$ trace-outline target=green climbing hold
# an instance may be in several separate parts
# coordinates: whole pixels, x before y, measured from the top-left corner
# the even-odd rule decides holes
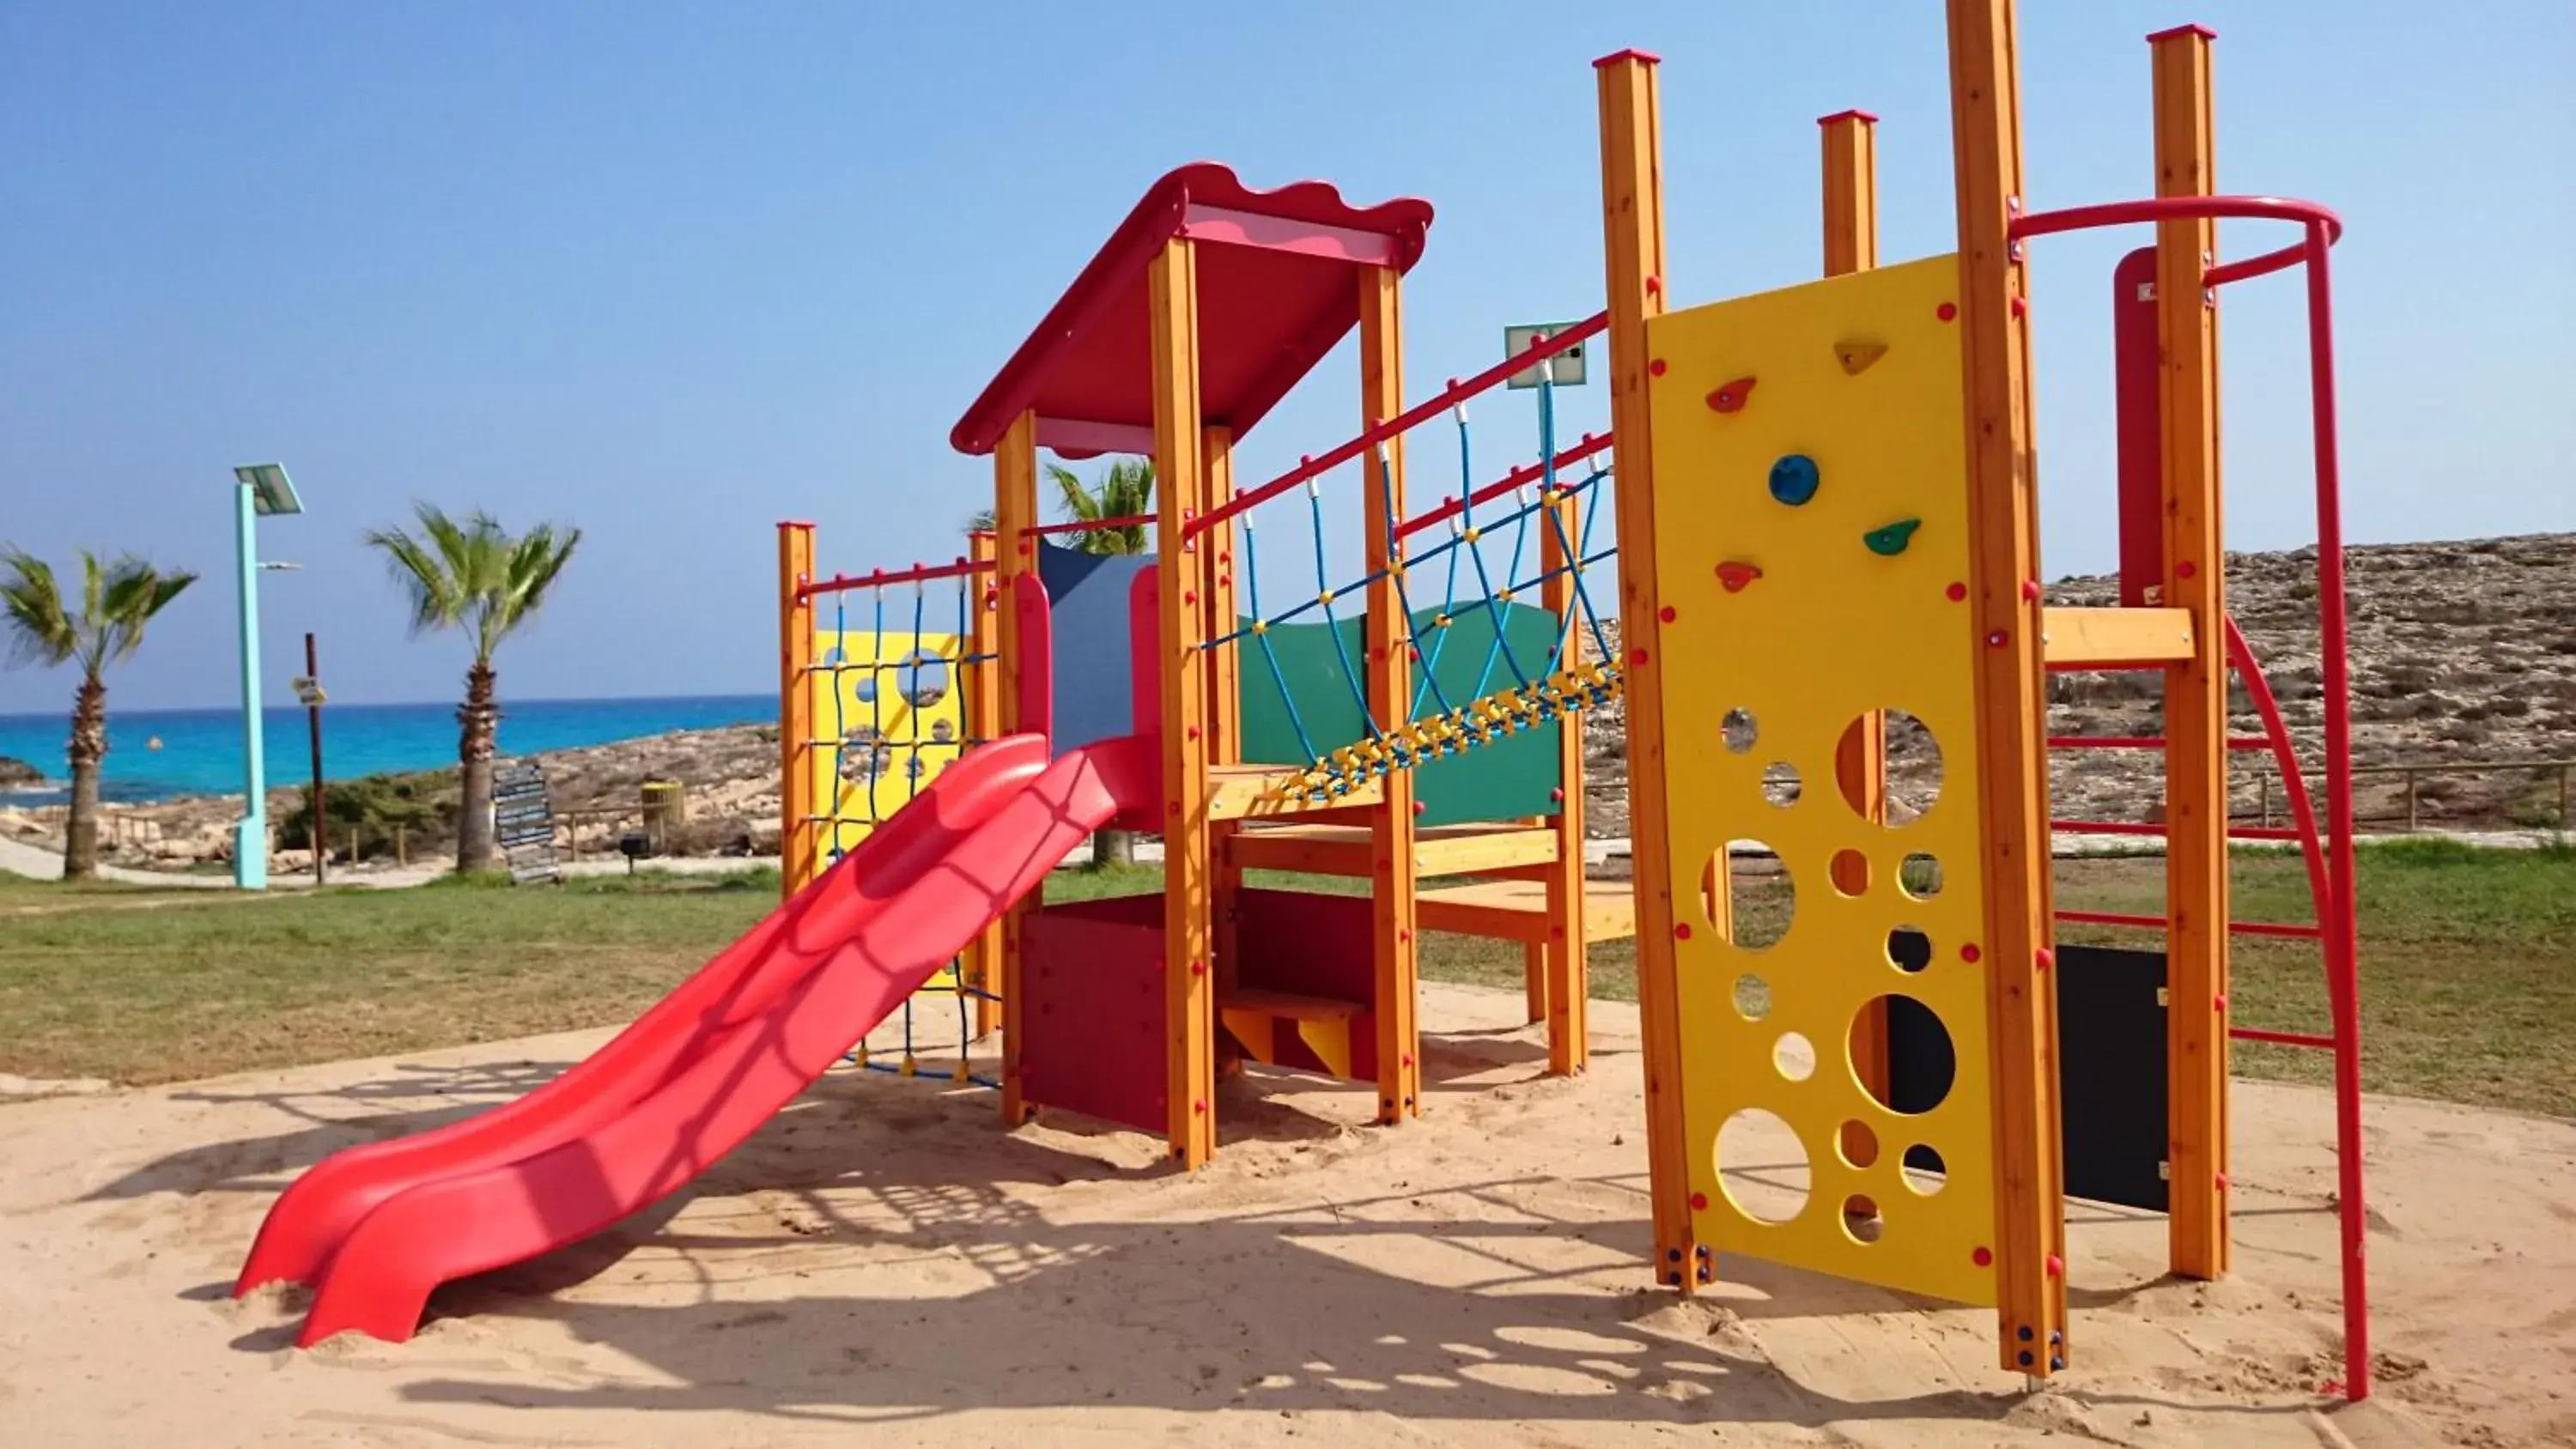
[[[1904,553],[1921,522],[1918,518],[1906,518],[1866,532],[1863,536],[1863,542],[1872,552],[1881,556],[1893,556]]]

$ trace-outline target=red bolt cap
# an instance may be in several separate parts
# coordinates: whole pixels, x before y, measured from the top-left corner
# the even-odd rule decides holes
[[[1688,940],[1692,934],[1691,927],[1686,923],[1678,923],[1674,929],[1675,939]]]
[[[1960,958],[1965,962],[1974,963],[1981,959],[1981,949],[1974,943],[1962,944],[1959,953]]]
[[[2046,1274],[2051,1277],[2063,1276],[2064,1268],[2063,1259],[2057,1255],[2052,1254],[2047,1257],[2045,1263]]]
[[[2213,1007],[2215,1011],[2223,1013],[2227,1008],[2227,999],[2225,995],[2221,994],[2214,997]]]
[[[2028,309],[2026,299],[2017,295],[2010,298],[2010,309],[2011,315],[2017,318],[2025,316]]]
[[[2041,586],[2036,579],[2027,579],[2022,582],[2020,592],[2022,598],[2026,601],[2037,601],[2041,596]]]
[[[1631,651],[1630,662],[1637,665],[1642,665],[1648,662],[1649,654],[1645,649],[1639,648]]]
[[[2229,1178],[2225,1172],[2215,1174],[2214,1181],[2215,1187],[2220,1190],[2225,1190],[2229,1185]]]
[[[1208,1109],[1208,1103],[1204,1098],[1193,1100],[1193,1114],[1205,1114]]]
[[[1997,630],[1988,634],[1986,640],[1989,647],[2002,648],[2008,643],[2008,636],[2005,631]]]
[[[1651,359],[1648,365],[1648,370],[1651,376],[1664,376],[1668,366],[1662,358]]]
[[[1551,802],[1562,802],[1566,796],[1562,787],[1553,787],[1550,792]]]
[[[1649,275],[1644,282],[1645,291],[1650,295],[1660,294],[1661,289],[1661,280],[1659,275]]]
[[[2042,970],[2052,969],[2056,960],[2053,949],[2045,947],[2038,948],[2034,955],[2035,965]]]
[[[1405,1067],[1409,1068],[1415,1065],[1415,1057],[1410,1053],[1404,1053],[1401,1058],[1401,1064]]]
[[[1971,1257],[1974,1264],[1979,1267],[1986,1267],[1992,1265],[1993,1255],[1990,1249],[1980,1245],[1972,1251]]]
[[[1675,622],[1678,616],[1676,608],[1670,605],[1662,607],[1659,611],[1659,619],[1666,623]]]
[[[1190,964],[1190,973],[1195,976],[1204,976],[1207,972],[1207,962],[1203,959],[1193,959]]]
[[[1936,317],[1941,321],[1946,322],[1953,321],[1957,315],[1957,309],[1956,304],[1944,301],[1936,309]]]
[[[1427,807],[1427,803],[1420,800],[1415,800],[1412,806],[1412,813],[1418,815],[1425,813]]]
[[[1967,596],[1967,588],[1963,582],[1952,582],[1945,589],[1945,597],[1953,602],[1964,601]]]
[[[1706,1210],[1710,1202],[1705,1193],[1693,1193],[1690,1200],[1693,1210],[1698,1211]]]
[[[2197,571],[2195,562],[2188,560],[2181,560],[2176,565],[2176,573],[2178,577],[2187,578],[2195,576]]]

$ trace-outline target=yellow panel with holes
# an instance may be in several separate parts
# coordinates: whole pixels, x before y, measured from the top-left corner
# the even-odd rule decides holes
[[[817,831],[817,869],[826,868],[922,791],[963,750],[963,700],[956,673],[963,646],[955,633],[894,631],[822,630],[815,637],[817,666],[810,675],[816,746],[809,752],[812,774],[811,797],[828,818]]]
[[[1956,258],[1938,257],[1671,313],[1648,323],[1660,590],[1672,612],[1653,644],[1662,676],[1674,896],[1688,936],[1676,942],[1691,1180],[1698,1237],[1719,1249],[1957,1301],[1993,1304],[1994,1168],[1985,987],[1977,938],[1982,923],[1974,667],[1979,647],[1969,608],[1961,342],[1947,310],[1956,289]],[[1891,995],[1897,1012],[1945,1029],[1953,1065],[1945,1093],[1910,1070],[1891,1093],[1904,1113],[1872,1094],[1846,1045],[1854,1023]],[[1887,827],[1868,822],[1837,786],[1834,761],[1843,734],[1869,710],[1903,711],[1890,727],[1896,809]],[[1767,845],[1794,896],[1784,934],[1766,898],[1780,890],[1768,857],[1746,849],[1732,873],[1750,905],[1730,914],[1726,870],[1712,904],[1702,886],[1729,841]],[[1916,761],[1937,745],[1937,794],[1917,813],[1926,784]],[[1893,947],[1926,937],[1928,965],[1913,951]]]

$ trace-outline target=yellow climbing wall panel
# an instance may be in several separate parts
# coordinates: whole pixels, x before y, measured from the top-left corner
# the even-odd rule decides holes
[[[1719,1249],[1957,1301],[1993,1304],[1994,1160],[1985,986],[1977,941],[1982,922],[1974,670],[1979,644],[1965,597],[1970,580],[1956,258],[1938,257],[1675,312],[1648,322],[1660,596],[1674,611],[1659,631],[1676,919],[1685,1123],[1697,1237]],[[1876,826],[1846,800],[1834,774],[1837,742],[1869,710],[1909,713],[1939,747],[1939,789],[1928,809]],[[1950,1081],[1940,1094],[1938,1054],[1915,1054],[1890,1097],[1916,1111],[1899,1112],[1870,1089],[1848,1046],[1855,1026],[1886,1013],[1937,1020],[1951,1047]],[[1782,932],[1768,862],[1750,849],[1733,864],[1742,907],[1729,911],[1728,842],[1768,845],[1794,897]],[[1922,748],[1919,733],[1899,722],[1897,798],[1920,797],[1903,762]]]
[[[965,725],[957,662],[964,652],[955,633],[823,631],[814,640],[818,667],[809,676],[816,738],[825,742],[810,751],[811,797],[828,818],[816,832],[816,869],[825,868],[913,798],[962,751]]]

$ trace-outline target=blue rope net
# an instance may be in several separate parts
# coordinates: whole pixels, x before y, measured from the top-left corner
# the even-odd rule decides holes
[[[1288,796],[1315,804],[1343,798],[1378,776],[1491,743],[1617,696],[1623,680],[1583,572],[1616,556],[1616,547],[1591,547],[1607,467],[1594,467],[1569,484],[1557,472],[1552,390],[1542,374],[1539,403],[1541,451],[1536,488],[1516,487],[1502,511],[1479,517],[1471,431],[1464,404],[1454,408],[1459,485],[1448,538],[1409,555],[1392,506],[1386,507],[1388,566],[1336,587],[1328,565],[1320,482],[1310,479],[1306,489],[1315,578],[1314,596],[1274,615],[1263,611],[1255,526],[1250,512],[1241,515],[1243,572],[1252,620],[1203,644],[1210,649],[1250,643],[1262,657],[1308,765],[1286,786]],[[1378,719],[1340,628],[1335,602],[1382,579],[1389,579],[1397,597],[1405,637],[1396,642],[1422,664],[1407,720]],[[1362,738],[1331,750],[1317,748],[1291,690],[1270,631],[1320,612],[1340,675],[1364,721]],[[1570,578],[1571,605],[1558,617],[1554,646],[1545,660],[1524,660],[1509,642],[1505,606],[1561,577]],[[1452,699],[1439,680],[1439,661],[1461,611],[1480,612],[1492,631],[1468,698]],[[1421,624],[1407,579],[1415,568],[1444,560],[1443,603]],[[1524,576],[1533,527],[1546,528],[1563,564]],[[1589,663],[1566,661],[1567,645],[1578,623],[1588,630],[1595,658]],[[1378,458],[1383,499],[1391,506],[1392,470],[1387,446],[1381,443]],[[1568,536],[1563,503],[1586,501],[1577,536]],[[1509,560],[1497,568],[1485,551],[1509,529]]]
[[[829,682],[831,732],[807,744],[824,755],[832,782],[826,809],[809,818],[828,829],[828,857],[833,861],[918,796],[938,770],[987,740],[971,734],[972,690],[978,687],[974,665],[998,659],[993,652],[974,652],[972,623],[981,581],[972,573],[955,577],[953,644],[936,650],[929,646],[930,588],[927,581],[911,582],[909,633],[903,647],[889,652],[887,593],[903,584],[870,587],[864,659],[850,658],[853,638],[846,594],[835,598],[834,643],[814,668]],[[900,1008],[901,1048],[893,1060],[882,1060],[862,1041],[847,1056],[860,1068],[899,1075],[943,1075],[957,1082],[998,1088],[998,1082],[970,1071],[969,1054],[974,1035],[971,999],[1000,999],[967,978],[964,959],[953,959]],[[933,1000],[945,996],[955,1001],[955,1040],[936,1043],[942,1055],[953,1049],[953,1061],[924,1072],[922,1054],[935,1030]],[[954,723],[931,708],[953,692],[958,700]],[[889,704],[899,704],[900,738],[887,734]],[[853,721],[852,693],[866,706],[865,722]],[[851,674],[859,677],[855,691],[843,683]]]

